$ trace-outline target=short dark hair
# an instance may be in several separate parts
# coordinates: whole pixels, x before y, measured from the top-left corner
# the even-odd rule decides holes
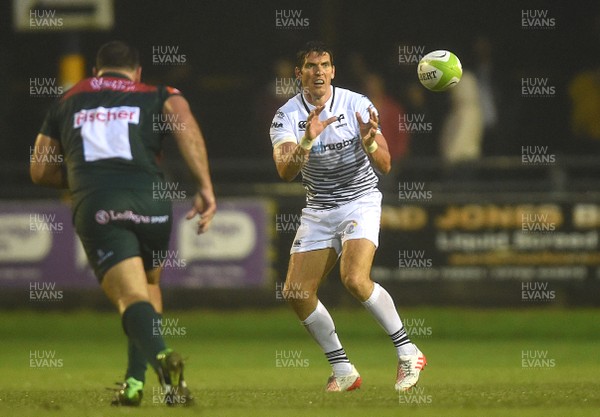
[[[126,43],[121,41],[111,41],[101,46],[96,56],[96,70],[99,70],[103,68],[120,68],[135,69],[140,66],[139,53],[137,50]]]
[[[321,55],[325,53],[328,53],[330,57],[331,63],[333,66],[333,54],[331,48],[323,42],[319,41],[310,41],[305,44],[304,48],[297,53],[296,58],[296,67],[301,69],[303,67],[306,58],[310,53],[315,52]]]

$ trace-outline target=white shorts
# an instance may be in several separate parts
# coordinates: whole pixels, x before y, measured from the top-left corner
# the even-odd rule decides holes
[[[290,254],[328,248],[334,248],[339,256],[342,249],[344,242],[348,240],[365,238],[374,243],[377,248],[380,227],[382,194],[377,190],[356,200],[331,210],[317,210],[306,208],[302,210],[301,221],[291,248]]]

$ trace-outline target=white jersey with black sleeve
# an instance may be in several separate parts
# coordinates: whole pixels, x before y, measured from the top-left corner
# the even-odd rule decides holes
[[[308,208],[323,210],[335,208],[355,200],[376,190],[378,179],[362,146],[359,125],[354,113],[359,112],[363,121],[369,120],[369,109],[375,108],[367,97],[346,89],[332,86],[332,93],[319,117],[322,121],[334,116],[338,119],[326,128],[315,140],[307,162],[302,168],[302,181],[307,193],[306,199]],[[270,128],[271,141],[274,148],[286,142],[299,143],[305,132],[308,115],[315,108],[300,93],[292,98],[277,111]]]

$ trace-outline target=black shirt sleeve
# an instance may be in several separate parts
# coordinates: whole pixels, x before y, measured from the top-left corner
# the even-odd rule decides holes
[[[60,140],[60,130],[58,121],[57,116],[58,107],[58,103],[55,103],[49,110],[46,115],[39,132],[44,135],[48,136],[56,140]]]

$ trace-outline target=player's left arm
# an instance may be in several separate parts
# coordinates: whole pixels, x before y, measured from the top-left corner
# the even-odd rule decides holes
[[[30,160],[30,176],[34,184],[39,185],[56,188],[68,188],[68,183],[64,163],[64,157],[62,153],[62,149],[59,141],[49,136],[39,133],[36,139],[35,145]]]
[[[386,140],[379,129],[379,123],[378,116],[374,109],[370,106],[369,111],[369,120],[364,123],[359,112],[356,112],[356,116],[360,129],[360,134],[363,148],[368,156],[371,163],[377,171],[383,174],[387,174],[391,169],[391,158]]]

